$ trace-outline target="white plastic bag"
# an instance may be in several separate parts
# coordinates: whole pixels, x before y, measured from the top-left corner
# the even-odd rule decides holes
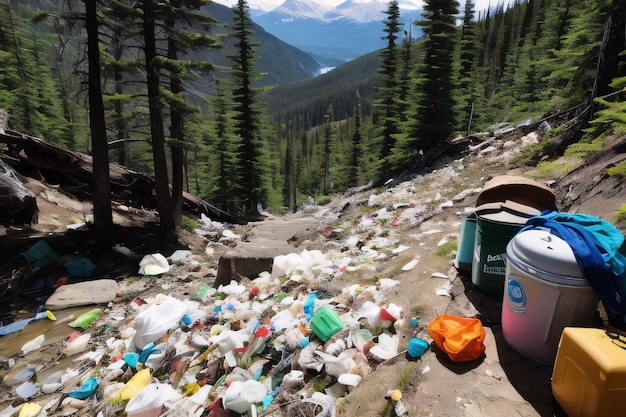
[[[138,351],[142,350],[145,346],[160,339],[167,331],[177,328],[181,319],[186,313],[187,307],[183,302],[172,297],[167,297],[159,304],[154,304],[138,314],[135,319],[135,325],[136,333],[133,338],[131,346]]]
[[[182,396],[169,384],[153,383],[148,385],[129,401],[125,408],[125,411],[128,417],[158,417],[161,413],[163,405],[167,402],[171,402],[179,400]]]

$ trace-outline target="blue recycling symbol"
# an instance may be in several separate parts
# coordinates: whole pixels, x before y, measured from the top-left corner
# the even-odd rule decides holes
[[[520,314],[524,314],[526,307],[526,296],[522,285],[517,279],[513,278],[509,278],[507,281],[507,296],[509,303],[509,305],[513,312]]]

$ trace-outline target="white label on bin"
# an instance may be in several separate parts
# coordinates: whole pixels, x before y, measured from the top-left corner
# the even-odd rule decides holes
[[[507,281],[507,296],[511,310],[516,313],[521,315],[525,313],[526,305],[526,298],[524,290],[522,285],[517,279],[513,278],[509,278]]]

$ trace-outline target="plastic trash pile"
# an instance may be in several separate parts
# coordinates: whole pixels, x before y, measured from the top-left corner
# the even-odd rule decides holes
[[[310,250],[275,257],[272,270],[264,272],[254,279],[213,288],[202,284],[184,299],[166,293],[110,304],[104,308],[95,309],[69,323],[77,330],[65,341],[60,354],[71,359],[73,366],[50,374],[29,363],[27,353],[39,349],[44,342],[42,336],[22,346],[22,357],[12,361],[2,383],[11,387],[11,396],[0,411],[0,416],[88,415],[109,416],[124,413],[128,416],[184,415],[207,416],[267,415],[274,412],[290,415],[333,416],[337,400],[357,386],[381,364],[402,354],[411,360],[418,359],[429,347],[432,340],[417,317],[408,317],[401,307],[388,301],[388,293],[399,283],[391,278],[382,278],[372,285],[354,284],[333,295],[318,291],[319,284],[349,271],[375,267],[375,263],[409,250],[394,233],[394,228],[403,223],[414,225],[453,202],[438,195],[433,199],[417,204],[410,201],[420,180],[401,184],[392,191],[370,196],[368,205],[376,210],[361,217],[356,224],[343,224],[338,215],[329,214],[323,220],[324,251]],[[156,254],[145,257],[140,264],[140,275],[166,274],[174,264],[186,264],[190,253],[178,253],[175,259]],[[241,237],[203,216],[201,229],[195,231],[209,240],[205,254],[211,256],[213,243],[229,244]],[[389,392],[397,415],[407,415],[398,392]],[[457,175],[455,169],[435,173],[439,179]],[[420,262],[414,258],[401,269],[408,271]],[[400,330],[413,336],[407,340],[398,337]],[[442,295],[450,295],[446,284]]]
[[[27,362],[28,353],[40,348],[44,342],[43,335],[22,346],[23,358],[13,365],[2,381],[12,389],[11,405],[0,410],[0,416],[30,416],[83,414],[107,416],[124,411],[130,417],[169,414],[218,416],[246,414],[252,416],[278,409],[290,416],[289,407],[309,407],[313,410],[324,410],[311,415],[333,415],[337,396],[355,387],[380,363],[404,352],[396,333],[397,326],[410,326],[400,307],[385,301],[386,295],[398,282],[391,279],[382,279],[370,286],[352,285],[333,298],[324,298],[312,288],[340,267],[319,251],[306,251],[275,257],[273,269],[246,283],[232,282],[217,289],[203,284],[192,298],[180,299],[162,293],[150,298],[137,298],[128,303],[111,304],[105,308],[95,308],[68,323],[75,331],[65,342],[60,354],[71,359],[75,366],[38,378],[39,370]],[[161,256],[145,257],[139,267],[144,271],[161,272],[168,268]],[[319,391],[312,395],[304,387],[312,380],[319,380],[325,389],[333,386],[334,396]],[[420,357],[430,343],[423,341],[421,346],[409,348],[414,358]],[[53,313],[37,314],[34,319],[53,319]],[[411,323],[417,328],[417,317]]]

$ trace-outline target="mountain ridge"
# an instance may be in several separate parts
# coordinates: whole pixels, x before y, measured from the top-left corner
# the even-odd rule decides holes
[[[384,33],[387,5],[381,2],[359,3],[349,0],[335,7],[325,7],[311,0],[287,0],[271,11],[254,16],[253,20],[270,33],[312,56],[324,67],[335,67],[354,59],[385,47]],[[421,9],[405,10],[401,12],[400,21],[406,28],[421,17]],[[416,37],[421,36],[420,28],[416,28],[412,31]]]

